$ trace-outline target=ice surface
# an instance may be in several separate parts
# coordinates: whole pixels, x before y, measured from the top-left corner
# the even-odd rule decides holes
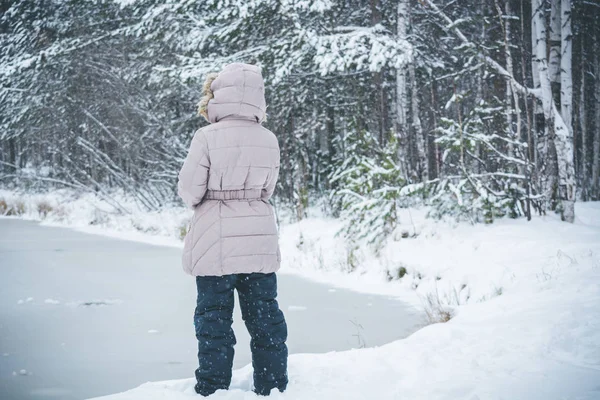
[[[288,306],[288,311],[306,311],[307,309],[307,307],[303,306],[299,306],[292,305]]]

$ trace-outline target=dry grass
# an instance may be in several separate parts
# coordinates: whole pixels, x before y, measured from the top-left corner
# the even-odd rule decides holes
[[[444,303],[440,297],[438,291],[436,291],[428,294],[425,299],[425,304],[424,306],[426,317],[428,324],[443,323],[450,321],[454,316],[454,312],[453,308],[449,305]]]
[[[48,215],[48,214],[54,210],[54,209],[50,204],[50,203],[44,200],[42,200],[38,202],[37,206],[37,210],[40,217],[40,218],[45,219]]]
[[[359,258],[357,254],[358,247],[352,243],[346,247],[346,266],[345,271],[350,272],[352,272],[356,270],[360,263]]]
[[[399,280],[403,278],[407,273],[408,272],[406,267],[404,266],[400,266],[392,272],[388,269],[387,271],[386,269],[386,277],[388,281],[397,280]]]
[[[178,226],[177,231],[179,239],[183,241],[188,232],[189,227],[189,223],[187,222],[183,222]]]
[[[11,216],[20,216],[24,214],[26,210],[25,203],[19,199],[12,201],[2,198],[0,201],[0,215]]]
[[[14,213],[11,215],[19,216],[24,214],[26,210],[25,203],[21,200],[16,200],[13,206],[12,212]]]

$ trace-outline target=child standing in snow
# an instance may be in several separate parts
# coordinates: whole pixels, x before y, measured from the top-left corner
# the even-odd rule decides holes
[[[183,265],[185,272],[196,277],[198,296],[194,319],[198,348],[199,367],[196,371],[196,391],[205,397],[220,389],[227,389],[231,382],[235,339],[232,327],[235,289],[238,293],[243,319],[251,337],[252,362],[254,369],[254,392],[267,396],[274,387],[283,392],[287,385],[287,328],[284,316],[277,303],[277,284],[275,272],[279,269],[281,259],[278,242],[278,235],[272,206],[268,202],[274,191],[279,172],[280,156],[278,142],[274,134],[260,125],[265,118],[264,84],[260,68],[249,64],[236,63],[225,66],[219,74],[211,74],[206,81],[199,111],[211,124],[195,133],[187,157],[179,174],[178,193],[187,205],[195,211],[184,242]]]

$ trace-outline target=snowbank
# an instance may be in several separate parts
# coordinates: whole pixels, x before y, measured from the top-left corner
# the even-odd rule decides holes
[[[528,287],[540,281],[549,279],[571,264],[600,262],[600,202],[592,203],[577,203],[577,219],[575,224],[562,223],[557,216],[534,217],[533,221],[504,219],[489,225],[450,224],[426,219],[424,210],[404,211],[401,221],[405,221],[377,257],[363,244],[354,248],[334,234],[341,228],[341,221],[324,218],[309,218],[301,222],[282,226],[280,241],[284,258],[284,272],[301,274],[312,279],[367,293],[377,293],[400,297],[418,307],[426,307],[432,299],[452,308],[466,304],[482,302],[508,292],[520,284]]]
[[[66,189],[42,194],[35,194],[17,193],[12,191],[0,190],[0,216],[2,212],[2,200],[6,203],[9,209],[13,210],[9,215],[31,220],[37,220],[46,225],[65,226],[89,233],[106,235],[123,239],[139,241],[159,245],[182,246],[182,237],[185,233],[192,212],[180,206],[169,206],[155,212],[141,211],[139,205],[133,200],[124,196],[114,195],[114,203],[129,211],[129,213],[116,212],[115,205],[111,204],[92,193],[79,193]]]

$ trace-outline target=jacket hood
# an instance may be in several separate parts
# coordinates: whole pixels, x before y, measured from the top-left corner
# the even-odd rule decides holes
[[[225,66],[221,72],[215,77],[211,77],[210,90],[213,96],[206,105],[206,114],[205,116],[210,123],[214,123],[224,119],[238,119],[253,120],[257,122],[261,122],[265,119],[266,113],[266,103],[264,93],[264,81],[261,73],[261,69],[257,66],[241,63],[234,63]]]

